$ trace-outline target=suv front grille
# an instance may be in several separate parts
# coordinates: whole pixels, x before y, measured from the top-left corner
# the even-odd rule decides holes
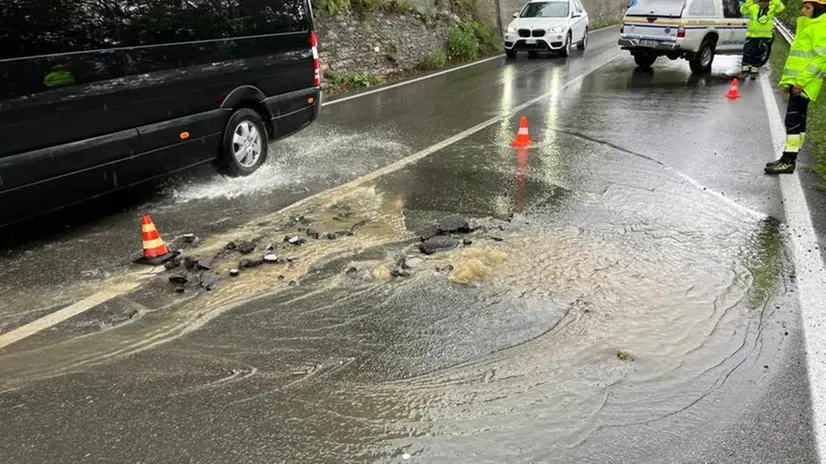
[[[518,32],[519,36],[522,37],[530,37],[531,31],[528,29],[519,29]]]
[[[532,36],[535,37],[544,37],[546,32],[545,30],[533,30],[532,32]]]

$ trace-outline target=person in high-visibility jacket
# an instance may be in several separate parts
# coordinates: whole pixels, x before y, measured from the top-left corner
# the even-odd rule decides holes
[[[741,73],[745,75],[751,73],[753,80],[757,76],[764,47],[771,47],[773,32],[774,18],[785,10],[785,5],[779,0],[758,0],[756,4],[754,0],[747,0],[741,7],[740,11],[743,16],[749,19],[748,28],[743,53]]]
[[[807,114],[809,103],[817,101],[826,73],[826,13],[826,0],[810,0],[803,3],[800,17],[798,18],[794,41],[789,52],[780,82],[781,91],[790,94],[785,117],[786,139],[784,150],[780,158],[767,164],[765,170],[767,174],[794,173],[798,154],[805,140]]]

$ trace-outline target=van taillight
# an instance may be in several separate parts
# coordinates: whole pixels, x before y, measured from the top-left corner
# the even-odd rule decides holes
[[[313,86],[321,86],[320,71],[320,65],[318,51],[318,42],[317,35],[315,31],[311,31],[310,39],[310,43],[312,48],[313,58],[313,67],[314,75]]]
[[[686,32],[685,27],[681,25],[681,26],[678,27],[677,36],[677,38],[685,38],[686,34]]]

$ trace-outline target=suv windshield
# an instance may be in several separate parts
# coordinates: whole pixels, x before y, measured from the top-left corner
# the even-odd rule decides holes
[[[569,12],[569,6],[568,2],[552,1],[554,2],[537,2],[529,3],[519,16],[522,18],[560,18],[567,17]]]

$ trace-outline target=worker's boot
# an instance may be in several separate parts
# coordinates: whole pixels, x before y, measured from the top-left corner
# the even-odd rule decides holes
[[[753,66],[751,66],[750,69],[750,76],[751,80],[755,80],[758,78],[759,72],[759,67]]]
[[[796,155],[794,154],[784,153],[781,158],[773,162],[767,164],[764,170],[765,174],[790,174],[795,171],[796,163]]]

